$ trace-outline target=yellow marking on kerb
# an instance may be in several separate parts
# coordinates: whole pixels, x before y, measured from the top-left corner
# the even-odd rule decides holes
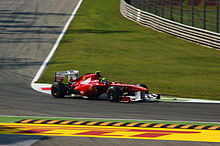
[[[50,121],[46,124],[53,124],[61,120],[53,120],[51,121]]]
[[[194,125],[185,125],[180,128],[182,129],[187,129],[192,126]]]
[[[167,128],[173,128],[180,125],[181,124],[174,124],[167,126]]]
[[[35,119],[27,119],[23,121],[20,122],[23,123],[27,123],[34,120]]]
[[[41,123],[47,120],[39,120],[34,122],[36,124],[37,124]]]
[[[64,125],[69,123],[73,121],[64,121],[60,123],[60,124]]]
[[[202,126],[198,126],[193,129],[201,129],[207,126],[205,125],[200,125]]]
[[[128,127],[132,127],[137,124],[139,123],[131,123],[125,126]]]
[[[166,124],[158,124],[152,127],[157,128],[159,128],[164,125]]]
[[[113,122],[105,122],[99,125],[101,126],[105,126]]]
[[[220,127],[220,126],[213,126],[207,129],[211,130],[214,130]]]
[[[95,122],[90,122],[86,125],[93,125],[99,122],[93,121]]]
[[[146,127],[152,124],[153,123],[146,123],[139,126],[140,127]]]
[[[114,126],[119,126],[125,123],[126,122],[120,122],[113,125]]]

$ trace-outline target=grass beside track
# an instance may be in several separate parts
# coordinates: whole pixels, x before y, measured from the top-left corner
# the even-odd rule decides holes
[[[74,20],[71,24],[49,65],[39,82],[43,82],[52,83],[54,78],[54,72],[74,69],[75,70],[80,70],[81,75],[98,70],[102,71],[104,76],[113,81],[119,81],[132,84],[143,83],[147,85],[150,89],[153,92],[180,97],[200,98],[220,100],[220,52],[216,50],[204,47],[182,40],[176,38],[170,35],[158,32],[148,28],[141,26],[122,17],[119,11],[119,0],[84,0]]]

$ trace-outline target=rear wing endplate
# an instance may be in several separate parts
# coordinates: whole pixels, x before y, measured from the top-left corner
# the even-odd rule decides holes
[[[55,72],[55,76],[54,74],[55,78],[55,82],[61,82],[66,78],[64,77],[68,76],[68,82],[70,82],[70,83],[77,79],[79,74],[79,71],[77,70],[68,70],[70,71],[65,71]]]

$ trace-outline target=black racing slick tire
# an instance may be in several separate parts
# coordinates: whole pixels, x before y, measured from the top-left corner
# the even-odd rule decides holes
[[[109,88],[107,92],[107,96],[109,101],[112,102],[118,102],[119,101],[119,97],[123,95],[122,94],[121,89],[117,86],[113,86]]]
[[[57,98],[61,98],[65,96],[66,94],[66,88],[64,84],[60,82],[57,82],[53,84],[51,88],[51,93],[53,97]]]

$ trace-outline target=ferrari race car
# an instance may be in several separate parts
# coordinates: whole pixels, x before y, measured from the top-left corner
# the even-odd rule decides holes
[[[146,85],[142,84],[133,85],[107,81],[104,77],[103,78],[98,70],[96,73],[89,73],[81,77],[78,77],[79,73],[79,71],[73,70],[69,71],[56,72],[55,75],[55,81],[51,88],[51,93],[53,97],[57,98],[61,98],[67,95],[75,97],[80,96],[80,97],[89,98],[98,98],[101,96],[106,96],[109,101],[114,102],[123,102],[142,101],[146,101],[154,99],[160,99],[160,94],[149,94],[149,90]],[[67,83],[64,83],[64,80],[67,75],[68,80]]]

